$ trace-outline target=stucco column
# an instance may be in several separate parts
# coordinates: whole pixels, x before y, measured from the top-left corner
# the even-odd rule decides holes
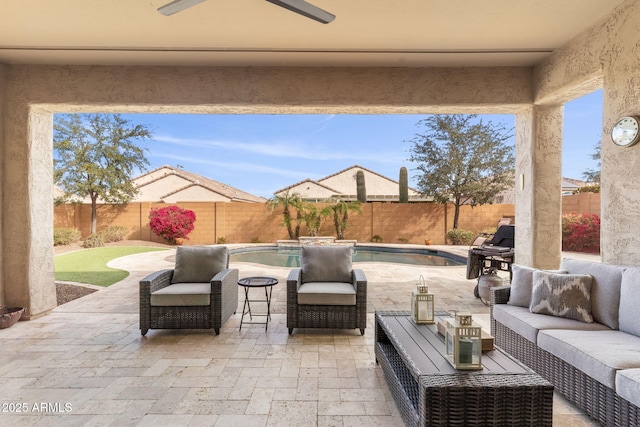
[[[4,171],[5,155],[2,147],[5,147],[4,134],[4,113],[3,106],[5,105],[6,69],[6,65],[0,62],[0,178],[0,204],[0,212],[4,212],[5,205],[4,203],[2,183],[4,180]],[[0,261],[0,308],[1,307],[6,305],[5,300],[5,296],[3,272],[3,262]],[[3,258],[4,241],[3,236],[4,236],[2,223],[0,219],[0,260],[4,259]]]
[[[25,316],[31,318],[44,314],[56,306],[56,293],[53,270],[53,238],[52,234],[53,214],[52,116],[50,112],[33,110],[27,103],[16,102],[5,107],[2,117],[5,133],[2,189],[4,202],[2,224],[3,268],[2,277],[6,306],[19,306],[27,308]],[[6,92],[11,92],[12,88],[8,87]]]
[[[531,108],[516,115],[516,235],[515,242],[517,263],[538,268],[557,268],[561,257],[561,218],[562,210],[561,187],[562,172],[561,163],[563,106],[532,106]]]

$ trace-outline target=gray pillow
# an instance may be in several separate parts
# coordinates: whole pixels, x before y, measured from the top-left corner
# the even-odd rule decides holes
[[[172,279],[172,283],[199,283],[210,282],[213,277],[219,272],[228,267],[228,251],[226,246],[181,246],[177,248],[176,255],[175,269]]]
[[[533,283],[530,310],[533,313],[545,314],[572,319],[592,324],[593,320],[591,312],[591,296],[592,276],[577,274],[559,274],[536,270],[533,274]]]
[[[563,258],[560,268],[574,274],[588,274],[592,276],[593,280],[591,293],[592,303],[592,314],[595,321],[605,325],[613,329],[619,329],[619,323],[620,289],[622,274],[625,268],[621,266],[605,264],[597,262],[586,261],[568,258]]]
[[[301,257],[302,283],[313,282],[341,282],[352,283],[352,259],[351,248],[347,246],[330,246],[309,245],[301,247]]]
[[[510,295],[507,304],[524,307],[529,307],[531,299],[533,274],[536,269],[516,264],[512,264],[512,275],[510,287]]]
[[[623,271],[622,275],[620,299],[619,318],[619,330],[640,337],[640,269],[636,268],[628,268]]]
[[[530,307],[532,288],[533,274],[537,269],[512,263],[512,277],[510,285],[510,295],[507,304],[524,307],[526,308]],[[561,270],[543,270],[554,273],[563,274],[567,271]]]

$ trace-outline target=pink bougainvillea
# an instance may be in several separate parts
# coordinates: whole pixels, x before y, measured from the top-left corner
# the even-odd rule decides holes
[[[168,206],[160,208],[151,208],[149,216],[151,229],[155,234],[171,243],[175,243],[178,238],[188,239],[187,235],[193,231],[196,218],[194,211],[185,209],[178,206]]]
[[[562,218],[562,249],[566,251],[599,253],[600,248],[600,217],[595,214],[565,214]]]

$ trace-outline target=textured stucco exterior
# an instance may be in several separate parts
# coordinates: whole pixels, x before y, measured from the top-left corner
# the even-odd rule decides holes
[[[516,219],[517,229],[515,245],[517,249],[518,263],[543,268],[557,269],[561,251],[561,225],[559,219],[562,213],[561,180],[562,116],[562,106],[534,106],[516,116]]]
[[[192,184],[190,187],[183,189],[165,197],[163,201],[166,203],[177,203],[183,201],[190,201],[207,200],[217,202],[219,201],[224,202],[230,202],[229,198],[204,188]]]
[[[563,102],[570,98],[575,90],[600,82],[603,86],[603,124],[601,158],[602,169],[601,174],[601,252],[603,262],[640,265],[640,237],[636,231],[640,218],[640,145],[624,148],[616,146],[611,142],[610,131],[620,117],[628,115],[640,115],[640,24],[640,1],[627,1],[617,8],[609,18],[579,36],[569,45],[559,50],[535,70],[535,103]]]
[[[0,294],[5,304],[25,306],[33,317],[55,307],[52,251],[52,113],[64,112],[274,113],[394,114],[403,113],[517,113],[517,180],[524,175],[524,187],[516,195],[518,262],[535,266],[554,266],[559,260],[559,175],[562,103],[601,84],[604,88],[602,167],[602,255],[605,262],[640,265],[640,238],[634,228],[640,220],[640,145],[622,149],[612,144],[608,133],[619,116],[640,113],[640,2],[629,0],[616,9],[612,15],[578,37],[535,68],[288,68],[142,67],[0,65],[0,141],[2,145],[2,246],[2,276]]]

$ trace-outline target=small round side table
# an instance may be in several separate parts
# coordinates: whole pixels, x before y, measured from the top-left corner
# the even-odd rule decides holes
[[[264,277],[258,276],[256,277],[248,277],[239,279],[237,283],[244,288],[245,298],[239,331],[241,330],[243,324],[265,324],[265,332],[268,327],[268,323],[270,319],[270,307],[272,291],[274,285],[278,284],[278,279],[271,277]],[[266,314],[256,314],[251,312],[250,302],[266,302],[267,306],[267,310]],[[249,298],[249,290],[252,288],[265,288],[265,299],[260,299],[258,300]],[[266,317],[265,322],[244,322],[244,315],[249,314],[251,320],[253,320],[253,316],[262,316]]]

